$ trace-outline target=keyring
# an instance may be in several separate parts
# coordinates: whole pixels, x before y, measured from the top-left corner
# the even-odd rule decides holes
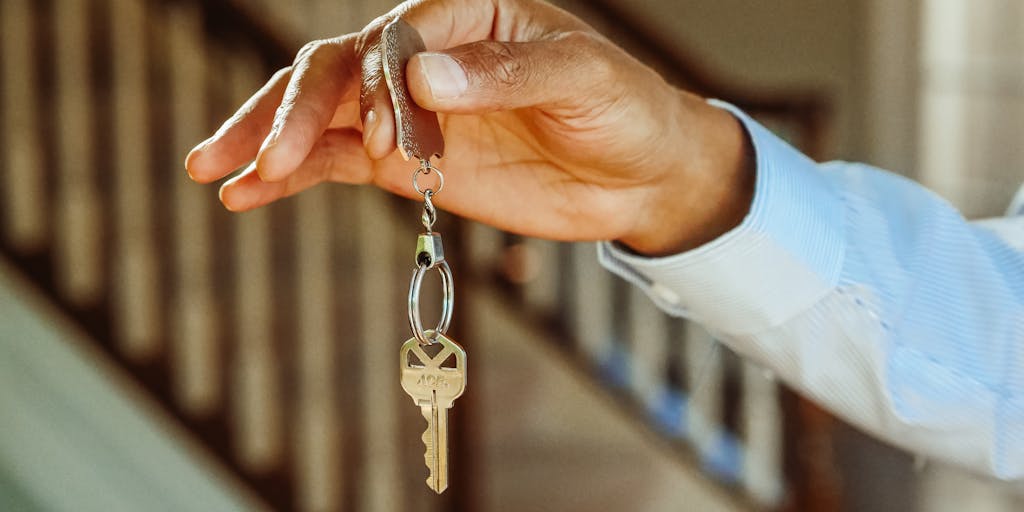
[[[424,162],[414,172],[412,178],[415,191],[423,196],[426,191],[431,191],[435,195],[441,192],[444,188],[445,180],[443,172],[436,167],[434,167],[428,162]],[[438,187],[436,190],[427,188],[426,190],[421,189],[418,183],[418,177],[422,174],[429,174],[431,171],[436,172],[439,180]]]
[[[450,324],[453,310],[454,296],[453,276],[446,261],[442,261],[434,266],[441,274],[443,292],[441,317],[432,334],[429,338],[423,328],[419,307],[419,296],[424,275],[432,268],[421,265],[415,269],[410,286],[408,302],[408,313],[409,321],[414,337],[423,345],[428,345],[436,343],[436,336],[446,332]]]

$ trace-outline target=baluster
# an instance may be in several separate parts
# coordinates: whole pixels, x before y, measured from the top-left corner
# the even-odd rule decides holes
[[[742,360],[736,353],[723,347],[719,347],[722,362],[720,399],[722,414],[718,420],[715,442],[710,451],[704,450],[705,463],[711,472],[721,479],[730,483],[741,481],[743,468],[745,463],[743,441],[740,437],[743,432],[742,422],[743,404],[742,387],[743,383]]]
[[[689,434],[687,421],[690,393],[688,377],[690,373],[690,363],[687,357],[687,341],[686,337],[688,321],[680,318],[671,317],[666,319],[664,331],[665,357],[666,362],[662,374],[664,379],[659,399],[653,410],[655,420],[660,428],[668,434],[675,437],[684,437]]]
[[[101,297],[103,277],[101,243],[103,230],[97,184],[94,167],[95,159],[92,121],[94,117],[89,75],[90,68],[89,13],[91,1],[85,0],[56,0],[53,10],[55,21],[57,138],[57,200],[55,204],[55,281],[61,294],[79,306],[90,306]]]
[[[522,247],[531,276],[524,286],[524,302],[528,309],[546,314],[557,314],[558,308],[559,253],[558,255],[559,244],[555,242],[533,238],[526,238],[522,243]]]
[[[159,298],[161,293],[153,228],[152,165],[149,147],[149,123],[146,45],[147,20],[146,3],[138,0],[108,0],[111,33],[111,57],[113,76],[114,139],[115,143],[114,174],[116,211],[113,289],[113,319],[118,342],[125,355],[136,360],[150,360],[159,350],[157,333],[161,332]]]
[[[234,312],[235,350],[232,370],[233,428],[237,456],[245,468],[258,474],[267,473],[281,466],[283,449],[283,411],[281,375],[274,346],[274,315],[273,296],[274,270],[271,263],[271,225],[269,212],[265,207],[232,216],[236,234],[233,249],[233,263],[236,303]],[[226,55],[216,61],[229,63],[227,70],[233,104],[240,105],[261,85],[266,76],[263,68],[253,56],[237,55],[229,59]]]
[[[612,308],[611,281],[614,277],[600,266],[597,260],[595,246],[591,243],[575,243],[573,248],[576,277],[574,285],[576,289],[575,311],[571,315],[575,324],[574,330],[580,341],[579,349],[586,358],[595,363],[603,362],[609,356],[612,346]]]
[[[172,300],[172,341],[170,351],[173,389],[180,405],[194,415],[207,415],[217,411],[221,402],[220,376],[220,342],[213,286],[211,247],[213,240],[211,234],[212,220],[210,214],[213,198],[208,189],[191,182],[181,173],[176,173],[172,193],[174,208],[174,278],[177,288]],[[207,101],[203,93],[207,69],[200,14],[194,6],[178,5],[165,11],[166,35],[170,67],[172,118],[172,156],[182,158],[204,135]]]
[[[743,484],[748,493],[759,503],[768,506],[777,505],[782,498],[783,490],[782,450],[783,428],[777,385],[767,372],[752,362],[744,361],[742,365],[742,429],[746,447],[743,471]]]
[[[463,263],[467,266],[467,271],[488,281],[499,268],[504,247],[503,243],[504,239],[501,231],[478,222],[466,221],[468,250],[469,261]]]
[[[708,456],[715,450],[718,439],[721,434],[723,366],[722,348],[715,346],[715,340],[707,331],[695,323],[691,322],[687,324],[686,341],[686,357],[688,365],[686,372],[689,380],[688,387],[692,390],[688,418],[690,437],[697,451],[703,456]]]
[[[364,373],[368,370],[363,364],[365,344],[361,343],[363,304],[361,298],[361,248],[359,244],[359,210],[358,193],[364,187],[350,187],[325,183],[331,207],[328,214],[334,221],[329,232],[333,271],[330,284],[333,298],[333,311],[338,331],[335,336],[334,365],[332,371],[338,414],[342,421],[339,459],[342,465],[342,481],[337,483],[341,488],[343,509],[366,510],[359,505],[362,497],[358,489],[362,489],[360,471],[345,471],[346,468],[362,467],[362,454],[365,436],[360,419],[366,402],[372,402],[372,396],[363,389]]]
[[[579,278],[578,272],[575,266],[575,243],[563,242],[558,244],[557,255],[557,272],[558,276],[557,289],[557,308],[553,313],[558,316],[557,325],[560,334],[564,338],[559,340],[560,345],[568,352],[577,352],[578,337],[573,331],[576,325],[574,315],[578,308],[577,286],[576,282]]]
[[[665,314],[657,308],[646,294],[635,286],[630,286],[630,303],[629,332],[631,351],[631,389],[635,397],[650,411],[657,406],[657,402],[666,384],[663,379],[667,370],[667,355],[666,336],[667,320]]]
[[[341,337],[334,321],[333,293],[339,292],[331,287],[332,266],[330,237],[332,228],[330,204],[327,187],[320,187],[303,193],[297,202],[297,217],[294,225],[297,231],[297,257],[296,261],[298,330],[296,340],[298,387],[298,408],[296,436],[297,477],[300,487],[297,495],[300,509],[309,511],[336,510],[340,509],[341,457],[341,424],[337,413],[336,384],[334,380],[335,343],[355,341],[348,337]]]
[[[363,390],[373,390],[372,399],[361,402],[363,440],[361,486],[359,510],[378,512],[403,510],[405,490],[402,477],[398,407],[403,406],[411,409],[412,405],[400,390],[395,367],[398,347],[408,336],[401,314],[404,281],[411,273],[413,257],[411,245],[406,260],[396,259],[395,254],[403,254],[402,247],[395,244],[394,232],[396,224],[390,214],[391,208],[390,199],[377,190],[365,187],[356,193],[359,216],[355,243],[360,249],[359,277],[362,332],[357,342],[362,344]],[[420,471],[421,466],[411,466],[411,471]]]
[[[601,372],[606,384],[616,388],[628,389],[631,383],[632,375],[630,369],[633,364],[632,358],[633,350],[630,328],[633,314],[631,301],[632,285],[623,279],[615,277],[610,282],[605,292],[611,295],[610,303],[611,307],[607,314],[609,318],[610,330],[607,334],[610,350],[606,356],[601,362]]]
[[[40,250],[45,242],[47,215],[41,132],[39,107],[37,62],[39,58],[35,42],[34,2],[30,0],[2,0],[0,5],[0,69],[3,73],[2,92],[0,99],[0,130],[3,146],[2,201],[5,238],[18,250],[32,252]]]

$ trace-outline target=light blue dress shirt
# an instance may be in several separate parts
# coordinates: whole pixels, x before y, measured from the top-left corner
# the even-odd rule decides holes
[[[738,353],[764,365],[792,385],[848,421],[898,446],[1008,480],[1024,481],[1024,215],[1024,189],[1018,196],[1014,212],[1002,219],[968,223],[950,204],[911,180],[866,165],[842,162],[816,164],[730,104],[711,102],[736,114],[749,132],[756,154],[756,190],[750,212],[740,226],[698,249],[663,258],[641,258],[609,243],[599,243],[599,258],[604,266],[644,289],[656,304],[667,312],[700,322]]]

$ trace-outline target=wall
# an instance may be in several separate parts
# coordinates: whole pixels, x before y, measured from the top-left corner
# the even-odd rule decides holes
[[[861,154],[856,114],[864,81],[859,48],[860,31],[865,0],[839,0],[824,2],[817,0],[780,0],[769,2],[753,2],[742,0],[631,0],[646,17],[651,27],[708,63],[713,71],[733,83],[764,92],[806,89],[824,91],[835,101],[835,124],[827,145],[829,157],[853,158]]]
[[[1019,143],[1024,121],[1024,6],[1019,0],[994,0],[982,2],[970,2],[966,0],[925,0],[921,54],[921,127],[922,181],[952,201],[970,217],[997,215],[1005,209],[1014,192],[1024,179],[1020,164],[1024,159],[1024,144]]]

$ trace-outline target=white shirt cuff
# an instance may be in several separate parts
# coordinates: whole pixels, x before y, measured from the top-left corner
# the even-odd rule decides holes
[[[729,111],[740,120],[750,136],[756,156],[755,194],[750,211],[740,225],[715,240],[693,250],[663,258],[649,258],[630,253],[610,242],[598,243],[598,257],[604,267],[643,289],[658,306],[671,314],[689,317],[719,332],[733,334],[753,333],[780,324],[811,307],[835,287],[841,274],[845,245],[843,200],[817,164],[783,141],[734,106],[711,99],[710,104]],[[666,218],[665,223],[686,221]]]

